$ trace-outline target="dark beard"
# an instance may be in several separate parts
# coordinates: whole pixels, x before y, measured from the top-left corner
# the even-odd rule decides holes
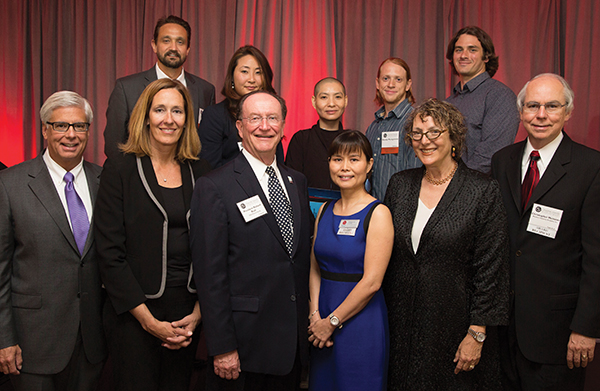
[[[186,59],[182,59],[179,53],[175,51],[169,51],[164,54],[165,55],[160,56],[160,54],[158,57],[159,61],[165,66],[171,68],[176,69],[180,67],[184,64],[185,60]],[[173,60],[166,58],[173,53],[177,58]]]

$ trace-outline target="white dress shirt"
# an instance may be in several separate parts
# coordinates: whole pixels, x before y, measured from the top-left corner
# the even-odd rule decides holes
[[[545,171],[564,137],[562,131],[553,141],[552,141],[541,149],[537,150],[540,154],[540,158],[537,162],[537,165],[541,179]],[[529,166],[530,156],[531,153],[534,149],[530,142],[528,137],[522,159],[521,179],[521,183],[523,183],[525,177]]]
[[[158,79],[171,78],[163,72],[158,65],[158,63],[156,63],[155,67],[157,75],[157,79]],[[181,74],[174,80],[176,80],[180,82],[187,88],[187,84],[186,83],[184,69],[182,68]]]

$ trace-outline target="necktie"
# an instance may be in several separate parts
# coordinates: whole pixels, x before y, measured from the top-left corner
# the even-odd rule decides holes
[[[82,201],[75,189],[73,183],[74,177],[71,172],[67,172],[64,177],[66,183],[65,190],[65,194],[71,222],[73,234],[80,253],[82,255],[84,249],[89,229],[89,223],[88,216]]]
[[[287,251],[291,255],[293,247],[293,234],[292,230],[293,220],[293,211],[290,203],[285,195],[280,183],[273,168],[270,166],[266,168],[266,172],[269,176],[268,182],[269,198],[269,202],[273,211],[285,243]]]
[[[540,177],[539,170],[537,166],[537,162],[540,158],[539,152],[534,150],[530,155],[530,161],[528,169],[526,175],[522,184],[522,209],[524,210],[530,198],[533,191],[537,185],[539,181]]]

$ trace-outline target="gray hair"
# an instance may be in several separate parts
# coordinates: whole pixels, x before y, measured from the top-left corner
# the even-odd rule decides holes
[[[75,92],[69,91],[59,91],[47,98],[40,110],[40,118],[42,123],[46,124],[50,119],[54,110],[64,107],[78,107],[85,111],[86,121],[91,124],[93,120],[93,112],[90,103],[84,98]]]
[[[559,81],[563,85],[563,90],[566,106],[566,112],[569,113],[574,109],[574,93],[573,91],[565,79],[559,75],[552,73],[543,73],[539,74],[526,83],[522,89],[519,93],[517,97],[517,104],[519,112],[522,112],[526,94],[526,90],[530,82],[536,79],[543,77],[552,77]]]

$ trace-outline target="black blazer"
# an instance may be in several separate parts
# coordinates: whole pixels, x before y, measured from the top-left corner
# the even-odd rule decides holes
[[[492,160],[492,174],[499,182],[508,217],[510,239],[512,312],[515,322],[518,344],[525,357],[533,362],[565,365],[568,340],[571,330],[591,338],[600,336],[600,200],[600,153],[573,141],[564,133],[564,138],[534,191],[525,210],[521,210],[521,163],[526,140],[505,148],[495,154]],[[555,240],[526,231],[534,202],[564,211]]]
[[[138,158],[131,154],[127,154],[108,159],[105,164],[95,209],[95,219],[96,237],[101,277],[116,312],[120,314],[132,309],[149,299],[162,297],[166,284],[167,266],[166,262],[168,225],[167,215],[163,207],[163,197],[149,157]],[[199,160],[181,164],[181,173],[183,190],[188,220],[190,202],[196,179],[210,170],[207,161]],[[194,291],[188,284],[188,290]]]
[[[149,84],[157,79],[156,70],[155,65],[152,68],[146,71],[124,77],[117,80],[113,91],[110,96],[106,114],[107,120],[106,127],[104,132],[105,148],[105,155],[109,158],[122,154],[118,148],[118,144],[126,142],[128,138],[128,124],[133,109],[143,91]],[[213,85],[206,81],[185,71],[185,77],[188,90],[192,98],[194,105],[194,117],[197,123],[201,122],[199,117],[198,119],[199,110],[204,109],[215,103],[215,89]]]
[[[306,360],[308,353],[308,283],[310,244],[310,227],[308,197],[305,176],[282,165],[279,166],[293,209],[294,233],[294,245],[291,257],[287,253],[282,236],[268,201],[251,167],[243,154],[239,154],[233,161],[199,179],[192,200],[190,237],[196,282],[209,355],[213,356],[238,349],[242,370],[263,374],[284,375],[291,371],[299,345],[301,358]],[[259,196],[268,213],[246,223],[236,204],[255,195]]]
[[[63,370],[70,359],[80,330],[86,357],[92,363],[99,363],[107,356],[101,317],[103,298],[94,239],[94,229],[90,227],[83,254],[79,253],[66,213],[41,153],[38,157],[2,171],[0,175],[0,349],[18,344],[22,350],[23,371],[36,374],[55,374]],[[101,168],[94,164],[84,161],[84,167],[92,203],[96,200]]]

